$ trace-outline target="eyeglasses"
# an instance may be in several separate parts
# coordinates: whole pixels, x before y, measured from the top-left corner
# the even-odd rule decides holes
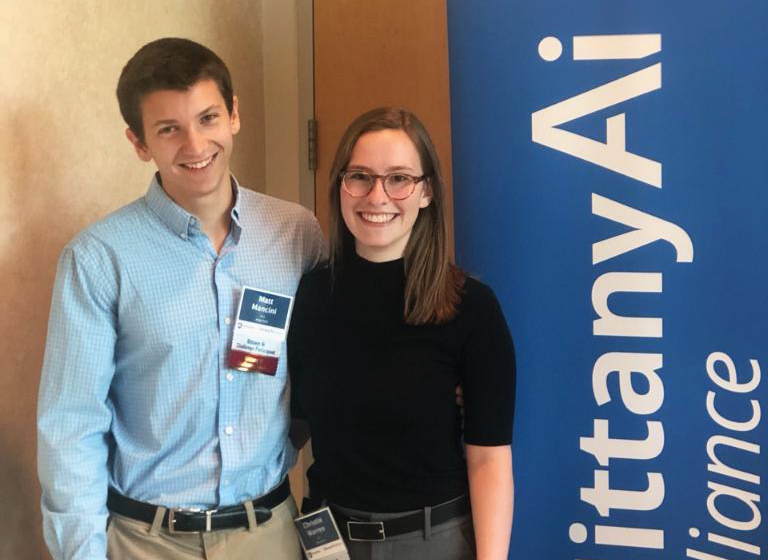
[[[342,187],[346,193],[353,197],[359,198],[368,195],[373,189],[377,179],[381,179],[385,193],[393,200],[402,200],[408,198],[413,192],[417,183],[424,180],[426,176],[415,176],[403,173],[392,173],[384,175],[379,175],[361,171],[346,171],[341,175],[342,183]]]

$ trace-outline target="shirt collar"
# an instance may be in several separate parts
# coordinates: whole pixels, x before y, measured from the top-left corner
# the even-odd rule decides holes
[[[234,176],[230,175],[231,181],[234,197],[234,202],[233,207],[231,211],[231,215],[233,222],[238,228],[243,228],[240,220],[240,206],[242,198],[241,195],[241,188],[238,182]]]
[[[195,216],[184,209],[171,199],[161,186],[158,173],[155,173],[149,186],[145,199],[150,209],[177,235],[186,238],[195,231],[199,231],[199,221]],[[241,200],[239,184],[234,176],[230,175],[234,198],[234,203],[231,213],[233,228],[236,232],[238,238],[242,227],[240,221],[240,206]]]

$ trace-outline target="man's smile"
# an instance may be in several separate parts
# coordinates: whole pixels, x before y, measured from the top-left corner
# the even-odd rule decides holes
[[[207,167],[211,164],[218,154],[216,153],[203,160],[196,162],[190,162],[178,164],[181,166],[188,169],[199,170],[203,169]]]

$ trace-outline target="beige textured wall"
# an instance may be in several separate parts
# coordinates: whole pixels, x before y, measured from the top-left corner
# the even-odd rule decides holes
[[[57,256],[62,246],[82,227],[145,192],[153,167],[138,161],[125,137],[113,90],[122,66],[139,46],[160,36],[183,36],[202,42],[214,50],[229,64],[240,100],[243,128],[237,140],[233,169],[243,184],[256,187],[263,183],[264,160],[261,17],[261,2],[242,0],[135,0],[126,3],[107,0],[4,0],[0,9],[0,49],[3,65],[0,81],[0,317],[0,506],[0,559],[35,560],[48,557],[41,539],[38,486],[35,463],[35,405],[50,297]]]

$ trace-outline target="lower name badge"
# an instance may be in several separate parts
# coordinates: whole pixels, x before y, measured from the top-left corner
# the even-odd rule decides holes
[[[308,560],[349,560],[350,558],[345,544],[341,537],[330,509],[327,507],[297,518],[294,522],[299,534],[301,544]]]

